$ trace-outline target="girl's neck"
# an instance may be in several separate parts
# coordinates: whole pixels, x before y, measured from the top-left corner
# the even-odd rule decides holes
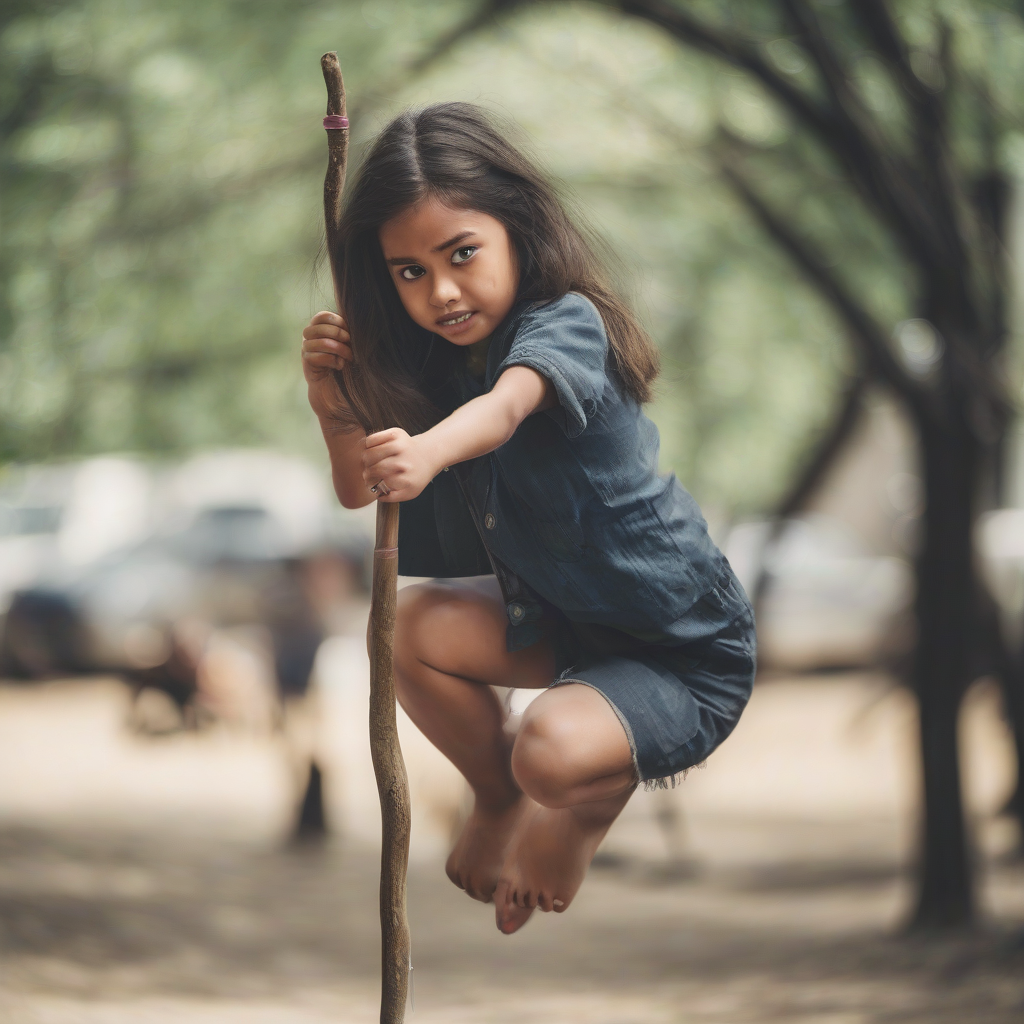
[[[483,377],[486,370],[488,350],[491,338],[489,336],[465,348],[466,367],[471,376],[479,378]]]

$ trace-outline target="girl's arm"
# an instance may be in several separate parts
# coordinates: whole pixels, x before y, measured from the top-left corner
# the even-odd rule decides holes
[[[513,366],[502,373],[489,393],[471,400],[426,432],[412,437],[399,427],[381,431],[365,438],[362,479],[366,493],[372,498],[369,488],[383,481],[389,491],[380,500],[403,501],[416,497],[437,474],[447,467],[493,451],[507,441],[527,416],[557,404],[554,389],[548,380],[535,370],[524,366]]]
[[[342,369],[352,357],[349,336],[343,317],[325,310],[317,314],[303,331],[302,356],[304,376],[307,383],[309,402],[319,421],[331,462],[333,483],[339,501],[345,508],[360,508],[372,502],[375,497],[363,483],[363,459],[366,449],[364,431],[346,424],[344,400],[333,376],[333,371]]]
[[[331,372],[342,369],[352,358],[349,334],[342,316],[326,311],[317,314],[303,331],[302,358],[310,405],[318,418],[330,458],[334,488],[341,504],[347,508],[361,508],[379,497],[390,502],[414,499],[441,469],[492,451],[506,442],[527,416],[557,404],[551,382],[531,368],[516,365],[503,372],[489,393],[471,400],[425,433],[414,436],[397,427],[366,436],[363,431],[346,425],[344,401]],[[369,489],[384,480],[388,495],[377,495]]]
[[[361,508],[375,500],[376,496],[364,483],[363,464],[366,436],[361,428],[346,427],[342,429],[335,423],[320,418],[320,425],[328,450],[335,492],[342,506],[349,509]]]

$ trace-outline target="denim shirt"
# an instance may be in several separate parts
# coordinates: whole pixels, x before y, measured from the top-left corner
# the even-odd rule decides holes
[[[501,585],[508,616],[508,650],[518,650],[541,639],[540,620],[547,602],[575,623],[614,627],[644,644],[673,646],[704,638],[708,621],[695,607],[729,567],[709,536],[697,503],[673,476],[658,475],[659,434],[638,403],[627,394],[615,369],[601,316],[590,301],[575,292],[549,303],[516,309],[492,338],[482,382],[459,368],[454,384],[460,403],[490,390],[503,371],[516,364],[533,368],[553,384],[558,404],[523,421],[510,439],[494,451],[445,470],[416,498],[401,505],[398,572],[405,575],[452,577],[495,573]]]

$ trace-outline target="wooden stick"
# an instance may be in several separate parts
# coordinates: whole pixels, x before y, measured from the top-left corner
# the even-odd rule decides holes
[[[393,650],[397,592],[397,557],[399,504],[378,502],[370,616],[370,699],[369,722],[371,752],[382,814],[382,845],[380,891],[380,913],[382,937],[381,997],[380,1024],[400,1024],[404,1019],[411,963],[410,939],[406,908],[406,882],[411,824],[407,775],[398,738],[393,667]],[[328,129],[329,160],[324,185],[325,228],[336,297],[341,309],[336,262],[342,195],[347,164],[348,128]],[[336,52],[329,52],[320,59],[328,96],[327,115],[346,115],[344,84]]]
[[[410,937],[406,908],[406,882],[411,824],[410,803],[406,770],[398,738],[393,669],[393,644],[395,627],[399,504],[378,502],[370,619],[370,744],[382,815],[382,840],[380,894],[380,912],[382,935],[382,992],[380,1018],[381,1024],[399,1024],[403,1021],[411,966]]]

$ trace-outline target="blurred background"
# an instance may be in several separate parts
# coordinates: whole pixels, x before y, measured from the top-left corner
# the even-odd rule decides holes
[[[402,716],[400,726],[415,807],[410,892],[417,1019],[443,1021],[733,1022],[1013,1021],[1024,1011],[1024,891],[1017,764],[1024,712],[1024,456],[1018,419],[1024,205],[1024,5],[962,0],[529,2],[464,0],[264,1],[8,0],[0,10],[0,967],[0,1017],[13,1022],[376,1020],[379,816],[368,748],[365,634],[373,511],[339,508],[297,360],[301,326],[333,298],[322,257],[323,51],[337,49],[348,88],[354,162],[387,119],[405,106],[462,98],[493,109],[563,187],[568,203],[606,239],[614,274],[659,343],[664,367],[651,413],[662,433],[662,468],[680,475],[757,605],[761,673],[736,735],[676,789],[637,794],[609,836],[570,914],[536,920],[511,940],[444,878],[442,860],[467,808],[462,780]],[[968,567],[953,585],[936,568],[962,490]],[[961,490],[941,487],[963,436],[972,439]],[[964,643],[944,651],[932,607],[963,626]],[[938,745],[927,739],[936,706],[949,727]],[[959,658],[952,685],[941,684],[943,660]]]

